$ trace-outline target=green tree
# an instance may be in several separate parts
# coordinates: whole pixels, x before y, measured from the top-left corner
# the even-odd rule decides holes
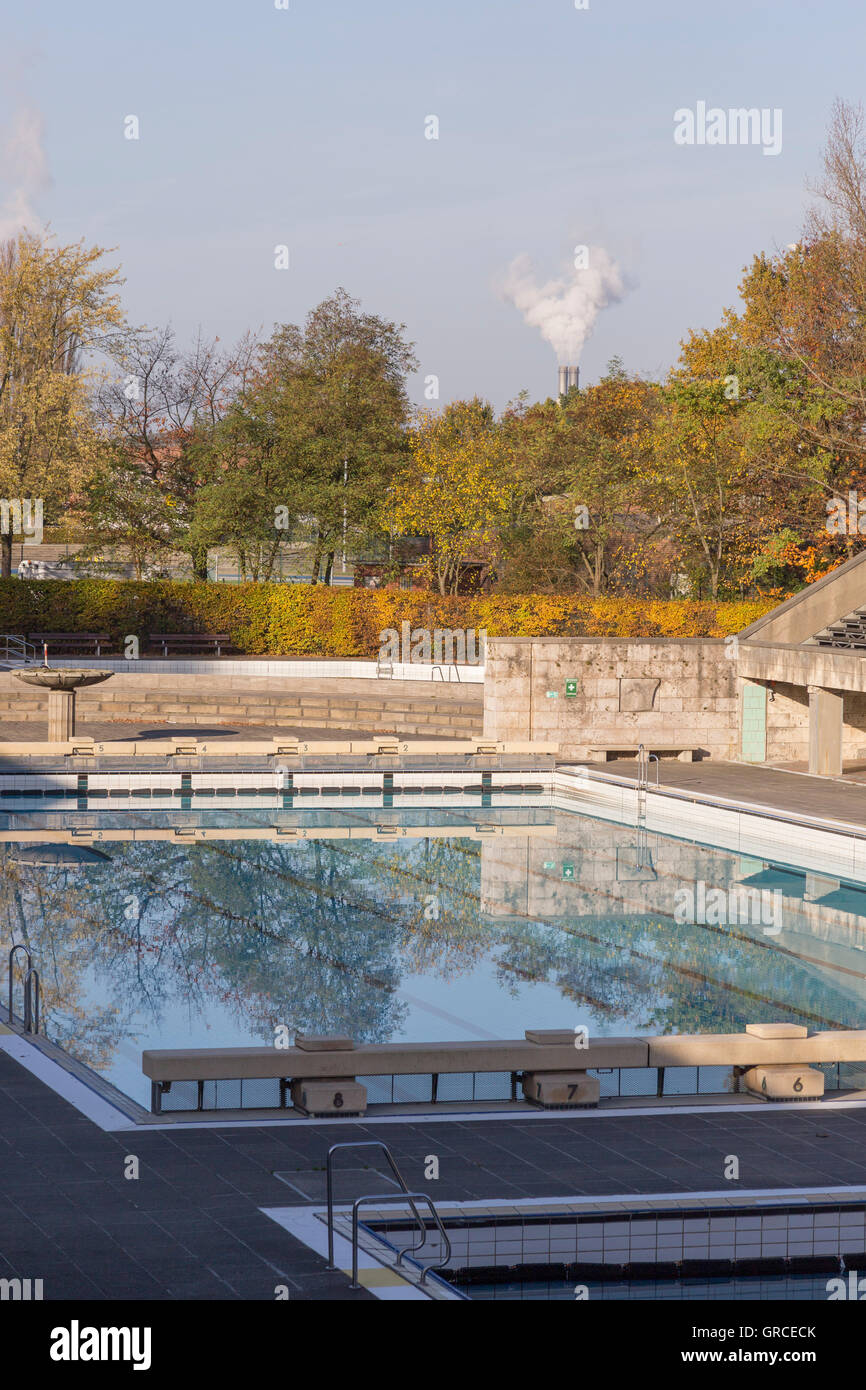
[[[359,302],[340,289],[311,312],[303,327],[281,325],[261,351],[257,375],[241,398],[256,444],[269,432],[272,454],[279,467],[280,490],[271,500],[309,523],[313,537],[312,578],[329,583],[335,553],[344,536],[363,537],[371,532],[373,515],[406,449],[405,427],[409,410],[405,376],[418,366],[411,345],[404,340],[404,327],[361,311]]]

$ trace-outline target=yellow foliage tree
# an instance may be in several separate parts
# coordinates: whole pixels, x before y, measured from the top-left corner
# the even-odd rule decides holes
[[[11,574],[12,537],[19,522],[8,503],[31,502],[31,518],[37,501],[62,513],[68,508],[71,494],[94,457],[97,437],[91,421],[88,398],[90,371],[84,364],[86,355],[101,347],[107,334],[122,325],[122,312],[113,288],[120,283],[115,269],[96,268],[105,251],[98,247],[86,248],[83,243],[59,247],[51,240],[26,231],[0,246],[0,496],[7,503],[0,518],[0,577]]]
[[[512,485],[507,442],[490,406],[478,399],[451,403],[442,413],[422,411],[410,436],[410,463],[396,477],[380,510],[379,521],[391,534],[430,536],[432,544],[431,576],[441,595],[457,592],[462,568],[473,553],[489,553],[508,514]]]

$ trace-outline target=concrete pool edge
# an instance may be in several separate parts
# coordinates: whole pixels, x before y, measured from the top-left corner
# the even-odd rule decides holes
[[[817,873],[835,872],[853,882],[866,882],[866,827],[814,817],[808,818],[756,802],[738,801],[714,795],[651,785],[640,791],[634,779],[615,776],[592,767],[576,769],[557,767],[553,776],[553,809],[580,813],[645,831],[788,865]],[[642,798],[644,814],[640,813],[638,797]]]

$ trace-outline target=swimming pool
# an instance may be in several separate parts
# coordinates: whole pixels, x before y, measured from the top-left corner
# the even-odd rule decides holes
[[[737,1031],[753,1020],[771,1018],[824,1028],[861,1026],[866,995],[866,886],[664,835],[650,834],[559,807],[525,776],[528,790],[497,797],[482,789],[414,794],[411,809],[364,807],[361,799],[312,809],[270,794],[270,805],[238,797],[233,805],[201,809],[197,798],[182,797],[164,809],[104,803],[104,810],[20,799],[0,814],[0,917],[3,941],[26,940],[42,976],[44,1032],[144,1106],[150,1090],[139,1065],[143,1048],[238,1046],[273,1042],[274,1030],[351,1034],[359,1042],[520,1037],[526,1028],[587,1026],[594,1036],[672,1031]]]

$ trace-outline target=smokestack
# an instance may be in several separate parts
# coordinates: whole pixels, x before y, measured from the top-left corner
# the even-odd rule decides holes
[[[579,387],[579,367],[575,365],[569,366],[560,366],[558,375],[559,385],[559,394],[560,398],[565,397],[571,389]]]

